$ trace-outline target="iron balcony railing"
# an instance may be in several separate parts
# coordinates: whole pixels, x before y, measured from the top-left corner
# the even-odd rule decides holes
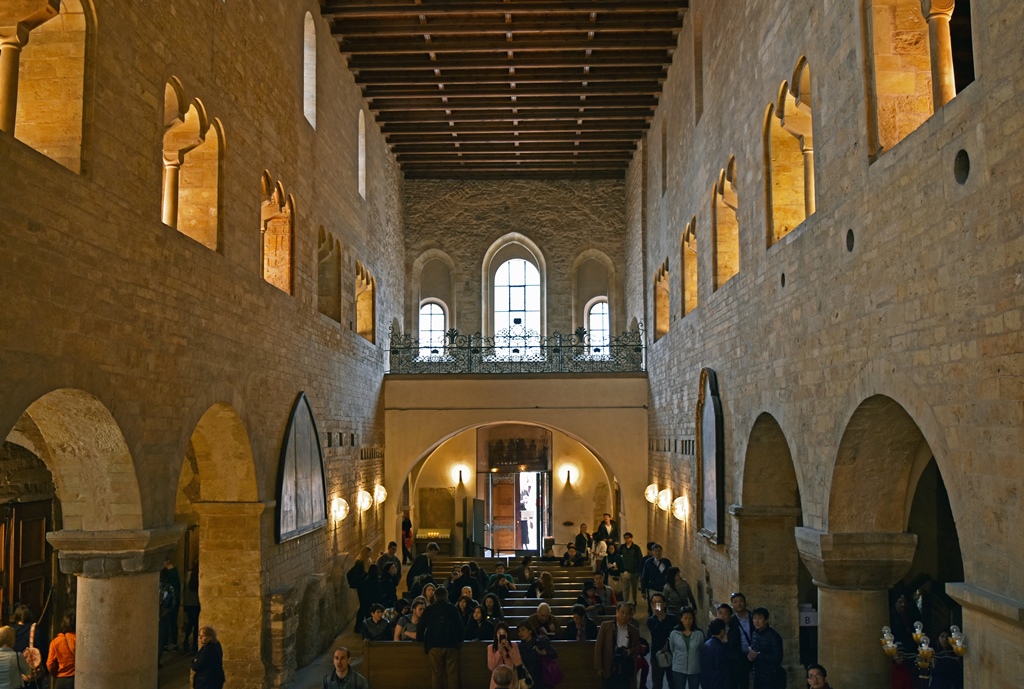
[[[590,333],[581,327],[569,335],[557,333],[545,337],[517,324],[490,337],[479,334],[461,335],[453,328],[446,332],[442,342],[422,343],[415,337],[390,331],[389,372],[395,374],[468,374],[631,372],[645,371],[642,327],[606,340],[592,341]]]

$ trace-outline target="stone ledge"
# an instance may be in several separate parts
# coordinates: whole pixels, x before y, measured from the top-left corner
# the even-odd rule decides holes
[[[185,524],[174,524],[169,526],[143,530],[91,531],[80,531],[64,530],[47,534],[47,539],[58,553],[61,572],[92,578],[109,578],[156,572],[163,566],[164,557],[172,551],[186,529]]]
[[[738,518],[749,518],[758,517],[773,518],[796,517],[801,516],[802,512],[799,507],[773,506],[746,506],[735,504],[728,506],[728,513]]]
[[[962,582],[945,583],[946,593],[963,606],[980,611],[1016,624],[1024,624],[1024,601],[1016,600],[987,590],[980,587]]]

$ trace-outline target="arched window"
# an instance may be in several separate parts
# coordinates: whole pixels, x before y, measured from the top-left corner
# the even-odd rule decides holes
[[[304,25],[303,58],[303,109],[306,120],[316,129],[316,96],[317,84],[316,73],[317,52],[315,23],[312,14],[307,12],[305,16]]]
[[[609,353],[610,334],[609,311],[607,298],[596,298],[587,307],[587,329],[589,337],[588,355],[592,357],[607,357]]]
[[[366,125],[364,112],[360,109],[358,117],[358,191],[361,198],[366,199]]]
[[[666,257],[658,272],[654,284],[654,300],[655,328],[654,337],[655,341],[668,334],[670,327],[670,277],[668,267],[668,261]]]
[[[292,262],[295,208],[295,200],[291,195],[286,193],[282,184],[273,181],[268,171],[264,171],[261,180],[262,191],[261,220],[261,258],[263,279],[288,294],[292,294]]]
[[[682,267],[682,278],[681,282],[682,294],[681,300],[683,309],[682,313],[684,317],[695,309],[698,304],[698,265],[696,231],[696,218],[694,215],[682,235],[680,250],[680,260]]]
[[[523,259],[512,259],[501,264],[495,274],[494,283],[494,330],[495,334],[514,327],[521,327],[539,334],[541,330],[540,287],[540,275],[536,266]]]
[[[740,254],[739,229],[737,213],[738,207],[738,197],[736,187],[736,166],[734,157],[730,157],[727,167],[721,170],[714,184],[711,207],[713,264],[712,262],[713,291],[716,291],[740,271]]]
[[[421,304],[419,312],[419,340],[421,356],[436,356],[444,353],[445,343],[445,333],[447,329],[447,317],[443,303],[436,300],[425,300]]]
[[[363,265],[357,261],[356,266],[355,297],[356,329],[358,334],[371,343],[375,343],[375,279]]]
[[[408,332],[416,333],[420,332],[419,316],[423,305],[431,301],[443,306],[445,317],[445,330],[458,328],[457,303],[455,284],[455,265],[450,256],[438,249],[428,249],[415,259],[409,279],[410,293],[409,321],[406,327]]]

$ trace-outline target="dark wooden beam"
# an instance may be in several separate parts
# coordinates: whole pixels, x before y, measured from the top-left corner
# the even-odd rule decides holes
[[[661,85],[655,81],[636,81],[617,83],[587,82],[585,86],[579,80],[562,84],[518,82],[503,85],[497,84],[476,85],[467,83],[402,86],[368,84],[363,87],[364,98],[375,103],[383,99],[448,98],[470,98],[474,99],[541,96],[594,96],[601,95],[628,96],[646,96],[661,92]]]
[[[591,68],[585,72],[583,67],[573,67],[565,68],[556,66],[538,67],[509,65],[499,68],[488,68],[477,70],[440,70],[427,66],[400,71],[386,72],[375,70],[365,71],[356,82],[381,86],[407,86],[442,83],[449,84],[474,84],[485,85],[510,83],[549,83],[556,84],[585,80],[590,83],[613,83],[646,80],[661,83],[667,75],[662,65],[634,67],[628,69],[603,67]],[[434,71],[442,71],[440,76]]]
[[[527,15],[562,15],[577,14],[588,15],[593,12],[604,14],[624,13],[629,14],[643,13],[648,14],[681,16],[688,7],[688,0],[645,0],[641,2],[622,0],[615,2],[560,2],[548,0],[517,0],[506,2],[468,0],[464,2],[431,2],[427,4],[408,2],[376,3],[356,3],[343,0],[333,0],[322,4],[321,14],[326,18],[333,19],[351,18],[391,19],[406,17],[458,15],[470,17],[503,17],[509,14],[516,16]]]
[[[572,35],[556,40],[546,37],[529,36],[516,37],[512,40],[485,37],[477,39],[441,37],[427,42],[422,37],[383,41],[368,39],[348,39],[343,36],[336,36],[341,52],[351,55],[372,55],[439,54],[454,53],[461,54],[492,53],[567,52],[593,50],[630,52],[656,50],[671,51],[676,47],[676,37],[671,31],[627,38],[603,38],[596,35],[594,39]]]
[[[657,65],[666,69],[670,61],[665,51],[644,49],[632,51],[601,52],[600,46],[593,46],[592,54],[584,50],[573,53],[558,51],[538,51],[516,56],[477,54],[460,55],[441,53],[432,60],[425,50],[413,55],[348,55],[349,68],[360,76],[375,72],[394,74],[412,70],[437,69],[442,71],[514,68],[568,68],[603,67],[619,69]]]

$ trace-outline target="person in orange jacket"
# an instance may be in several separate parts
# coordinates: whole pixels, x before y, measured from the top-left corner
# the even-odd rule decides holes
[[[46,664],[50,674],[56,678],[55,689],[74,689],[75,676],[76,618],[74,613],[69,613],[64,616],[60,626],[60,631],[51,642]]]

